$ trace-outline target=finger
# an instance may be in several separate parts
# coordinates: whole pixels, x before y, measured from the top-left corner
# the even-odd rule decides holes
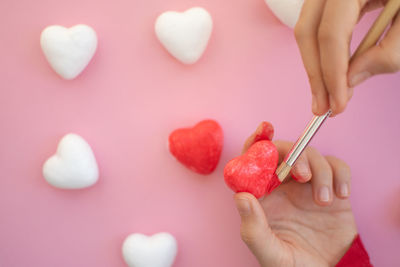
[[[260,124],[257,128],[255,132],[246,140],[241,153],[245,153],[255,142],[262,140],[272,140],[274,133],[274,129],[271,123],[263,121]]]
[[[376,9],[383,7],[387,1],[388,0],[370,0],[364,5],[361,11],[361,14],[366,14],[364,13],[370,12]]]
[[[318,37],[320,52],[321,66],[324,82],[329,95],[329,104],[333,114],[338,114],[344,111],[348,100],[348,89],[347,76],[349,60],[349,49],[352,33],[361,11],[367,0],[350,1],[348,0],[327,0],[321,21],[318,33]]]
[[[273,142],[277,149],[279,156],[279,161],[277,162],[281,163],[286,155],[290,150],[292,148],[293,144],[292,142],[285,141],[279,140],[275,140],[277,141],[273,141]]]
[[[300,156],[294,165],[291,171],[291,174],[292,178],[299,182],[303,183],[308,182],[311,178],[311,170],[309,164],[309,162],[306,151],[300,155]],[[293,144],[292,142],[282,141],[274,141],[274,143],[278,151],[280,157],[279,162],[281,162],[286,155],[290,150],[292,148]]]
[[[311,183],[312,185],[313,195],[315,203],[322,206],[326,206],[331,204],[333,198],[332,187],[332,181],[333,179],[331,167],[325,158],[314,148],[308,147],[306,150],[312,173]]]
[[[335,157],[329,156],[326,157],[326,158],[332,169],[333,175],[333,180],[335,191],[336,196],[343,199],[348,198],[350,195],[350,184],[351,174],[349,166],[343,161]]]
[[[326,113],[329,107],[328,96],[323,80],[320,62],[317,34],[318,34],[318,29],[326,0],[305,0],[299,19],[295,27],[295,36],[302,58],[304,66],[308,75],[310,85],[312,94],[312,110],[314,114],[319,115]]]
[[[299,182],[304,183],[309,182],[312,176],[307,155],[307,153],[303,152],[299,157],[291,170],[291,174],[292,178]]]
[[[268,224],[264,211],[259,202],[254,196],[248,193],[239,193],[234,196],[235,202],[241,218],[241,236],[243,240],[261,264],[275,266],[276,262],[276,255],[280,245]]]
[[[351,86],[348,90],[348,101],[350,101],[350,100],[353,96],[354,92],[354,88],[352,87]]]
[[[348,77],[349,86],[354,87],[361,83],[372,76],[383,73],[391,73],[399,71],[400,67],[400,20],[396,19],[392,26],[379,44],[371,48],[353,60],[349,69]]]

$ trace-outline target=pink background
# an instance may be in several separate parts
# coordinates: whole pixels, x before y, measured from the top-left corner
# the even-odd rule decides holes
[[[232,192],[223,184],[222,171],[226,161],[238,154],[244,140],[262,120],[269,120],[275,125],[277,138],[295,140],[311,117],[309,87],[292,32],[276,19],[262,0],[217,1],[213,0],[139,0],[124,1],[74,0],[62,1],[40,0],[1,0],[0,5],[0,124],[0,266],[10,267],[33,266],[125,266],[120,252],[123,239],[132,232],[151,234],[162,231],[169,231],[178,238],[179,250],[175,266],[238,266],[257,266],[256,261],[239,238],[239,219],[232,200]],[[312,143],[324,153],[339,156],[349,163],[353,171],[351,200],[359,229],[374,264],[387,267],[400,265],[400,168],[398,152],[400,148],[399,96],[400,75],[384,75],[373,79],[358,87],[346,113],[328,122]],[[153,29],[154,20],[162,12],[168,10],[184,10],[193,6],[202,6],[208,9],[213,17],[215,27],[208,47],[202,59],[194,66],[184,66],[172,58],[157,41]],[[99,36],[98,50],[88,67],[76,80],[66,81],[57,76],[47,63],[40,49],[39,38],[41,30],[48,25],[59,24],[68,27],[80,23],[91,25]],[[101,172],[99,183],[90,189],[78,191],[55,190],[44,181],[41,171],[43,162],[54,153],[59,139],[68,132],[78,133],[93,146]],[[213,118],[220,122],[225,132],[225,145],[220,163],[215,173],[206,177],[194,174],[175,162],[166,149],[167,136],[175,128],[193,124],[205,118]],[[356,30],[355,45],[365,32],[374,15],[370,15]]]

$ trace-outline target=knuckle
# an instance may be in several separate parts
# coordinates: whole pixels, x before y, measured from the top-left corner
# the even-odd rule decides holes
[[[314,155],[319,155],[319,151],[313,147],[311,146],[309,146],[306,148],[307,154]]]
[[[396,72],[400,70],[400,53],[391,51],[384,46],[382,46],[382,48],[384,52],[384,58],[381,59],[383,60],[388,72],[392,72],[392,73]]]
[[[316,95],[318,94],[322,94],[325,92],[325,88],[323,80],[322,75],[321,73],[309,72],[308,73],[308,78],[311,88],[312,93]]]
[[[337,167],[337,172],[340,177],[338,178],[345,179],[350,179],[351,175],[351,170],[348,164],[341,160],[339,160],[339,163]]]
[[[305,23],[300,19],[295,26],[294,31],[294,33],[296,40],[298,43],[304,41],[302,40],[308,39],[313,37],[313,33],[308,25]]]
[[[329,165],[330,164],[326,164],[325,166],[324,164],[324,168],[322,168],[320,172],[321,180],[331,180],[333,176],[333,174],[332,170]]]
[[[318,30],[318,35],[317,33],[319,43],[331,43],[336,41],[335,35],[332,32],[332,31],[327,30],[325,26],[321,25]]]
[[[313,84],[318,84],[318,86],[321,82],[322,84],[322,79],[321,74],[320,76],[318,72],[318,74],[313,72],[309,72],[311,73],[308,73],[308,77],[310,84],[315,85]]]
[[[351,177],[351,169],[349,165],[344,161],[336,157],[332,156],[327,156],[327,159],[332,162],[335,162],[335,164],[332,164],[332,168],[334,168],[334,172],[337,179],[342,180],[349,180]]]

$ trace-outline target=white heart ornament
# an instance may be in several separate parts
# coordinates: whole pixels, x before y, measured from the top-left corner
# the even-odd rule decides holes
[[[294,28],[298,20],[304,1],[305,0],[265,0],[266,3],[278,19],[286,25],[291,28]]]
[[[79,75],[86,67],[92,58],[97,48],[97,36],[95,31],[90,26],[79,24],[69,28],[57,25],[47,26],[41,33],[40,42],[43,53],[53,69],[62,77],[68,80],[73,79]]]
[[[125,240],[122,247],[122,251],[123,257],[125,261],[129,267],[168,267],[172,266],[176,256],[177,252],[177,243],[175,238],[171,234],[163,232],[150,236],[143,235],[138,233],[129,235]]]
[[[79,189],[89,187],[97,182],[99,175],[98,166],[92,150],[89,144],[81,137],[75,134],[66,134],[59,143],[56,154],[49,158],[43,165],[43,176],[48,183],[55,187],[65,189]]]
[[[212,18],[208,11],[200,7],[195,7],[189,9],[182,13],[178,12],[170,11],[162,13],[157,19],[155,23],[155,30],[156,36],[169,53],[184,64],[192,64],[198,61],[204,52],[206,48],[212,32],[213,24]]]

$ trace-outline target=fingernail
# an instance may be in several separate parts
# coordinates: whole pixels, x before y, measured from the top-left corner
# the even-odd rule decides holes
[[[346,183],[342,183],[340,186],[339,192],[342,197],[347,197],[349,196],[349,192],[348,185]]]
[[[316,102],[316,96],[314,95],[312,95],[312,110],[314,114],[317,110],[318,108],[317,100]]]
[[[240,215],[242,216],[246,216],[250,215],[251,211],[250,203],[248,199],[242,198],[238,198],[240,199],[236,199],[236,204]]]
[[[324,186],[319,189],[319,200],[322,202],[329,202],[330,198],[330,192],[327,186]]]
[[[301,178],[305,179],[309,178],[310,174],[310,170],[308,166],[308,165],[303,162],[298,162],[296,165],[296,172]]]
[[[358,74],[354,75],[350,78],[350,87],[354,87],[361,83],[367,79],[371,76],[371,73],[367,71],[365,71]]]

